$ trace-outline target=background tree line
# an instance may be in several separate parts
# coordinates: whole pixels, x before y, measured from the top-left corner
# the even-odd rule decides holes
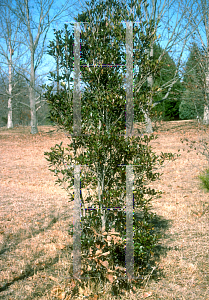
[[[72,46],[73,40],[72,31],[70,42],[68,36],[70,27],[59,26],[55,32],[55,39],[49,43],[46,39],[50,28],[54,22],[60,20],[63,24],[66,15],[76,19],[72,12],[72,8],[80,9],[78,3],[72,5],[68,0],[61,8],[57,8],[54,0],[49,1],[11,0],[3,0],[1,6],[2,14],[0,20],[1,31],[0,38],[0,59],[1,88],[0,125],[11,129],[14,125],[31,125],[31,133],[38,133],[37,125],[50,124],[48,105],[42,95],[44,91],[40,86],[48,80],[49,71],[43,72],[44,62],[47,52],[55,58],[55,64],[50,71],[56,70],[57,82],[57,90],[60,86],[63,72],[68,72],[68,77],[71,83],[68,87],[72,86],[71,72],[73,71],[73,57]],[[207,46],[208,30],[208,6],[201,2],[189,1],[189,6],[180,1],[151,1],[142,2],[142,25],[145,20],[153,21],[153,32],[156,36],[147,48],[147,59],[159,60],[160,73],[153,75],[151,69],[147,71],[147,75],[137,78],[135,82],[135,95],[141,93],[143,89],[149,87],[151,92],[150,100],[146,109],[140,107],[141,111],[140,116],[137,121],[143,121],[148,122],[155,119],[170,120],[203,118],[206,125],[209,121],[208,108],[208,50]],[[186,63],[182,62],[183,53],[187,49],[190,53]],[[60,42],[61,32],[65,36],[61,46]],[[175,13],[178,8],[182,10],[177,18]],[[152,132],[151,124],[147,130]],[[196,84],[191,84],[192,80],[196,80]],[[88,3],[80,4],[84,7]],[[189,11],[186,7],[192,7]],[[205,42],[204,33],[206,37]]]
[[[29,90],[28,85],[26,81],[23,77],[18,74],[14,75],[13,74],[12,105],[12,122],[14,127],[19,125],[24,126],[30,126],[31,122],[31,114],[30,105]],[[8,122],[8,104],[9,96],[7,92],[8,80],[2,76],[0,84],[0,127],[6,126]],[[49,113],[49,108],[46,102],[45,105],[39,106],[41,105],[36,104],[37,116],[37,121],[38,125],[43,125],[52,124],[48,121]],[[37,86],[37,89],[41,95],[44,92],[40,86]]]

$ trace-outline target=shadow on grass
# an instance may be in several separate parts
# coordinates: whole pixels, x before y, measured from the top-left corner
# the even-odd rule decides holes
[[[167,256],[167,252],[171,249],[163,245],[163,239],[170,237],[166,235],[166,231],[172,226],[171,221],[163,218],[162,216],[155,215],[152,219],[151,217],[149,222],[153,225],[154,229],[152,230],[151,234],[160,236],[156,246],[152,251],[154,255],[148,259],[148,261],[142,263],[134,259],[134,263],[135,267],[139,270],[135,275],[132,282],[128,282],[126,277],[117,277],[117,279],[112,285],[112,292],[111,290],[112,295],[120,297],[122,295],[122,291],[131,289],[134,294],[135,292],[133,285],[137,288],[143,288],[147,283],[151,279],[157,282],[158,281],[163,278],[166,278],[163,270],[158,264],[162,257],[163,256]],[[135,220],[139,221],[144,218],[143,214],[135,213],[134,216]],[[125,253],[122,254],[120,261],[122,265],[125,260]]]
[[[30,228],[30,233],[26,234],[25,235],[25,230],[21,229],[15,233],[12,237],[10,235],[6,236],[4,243],[1,250],[0,251],[0,255],[6,254],[6,252],[11,252],[15,250],[19,244],[23,242],[23,241],[35,236],[44,231],[51,229],[51,228],[58,220],[58,218],[52,215],[51,214],[51,219],[49,223],[46,227],[41,227],[38,229]],[[17,281],[23,280],[34,275],[34,268],[29,265],[27,265],[25,269],[22,273],[21,275],[17,276],[11,281],[6,283],[2,286],[0,286],[0,292],[7,290],[9,287]],[[54,264],[58,262],[59,258],[58,256],[54,258],[49,258],[44,264],[45,268],[49,267]],[[42,267],[38,267],[40,268],[36,268],[36,272],[42,270]],[[40,223],[44,224],[44,219],[40,219]]]
[[[29,265],[27,265],[24,271],[23,271],[21,275],[17,276],[11,281],[6,283],[1,287],[0,288],[0,292],[7,290],[11,285],[18,281],[26,279],[29,277],[32,277],[35,273],[35,272],[43,270],[43,267],[41,266],[35,270]],[[42,263],[42,266],[44,263],[44,267],[45,269],[51,267],[51,266],[56,264],[59,260],[59,255],[57,255],[57,256],[53,258],[49,258],[49,259]]]
[[[145,278],[152,279],[157,281],[164,277],[164,273],[162,269],[156,267],[156,262],[159,262],[162,256],[166,256],[170,248],[163,245],[163,239],[170,237],[166,235],[166,232],[172,225],[170,220],[167,220],[160,216],[155,215],[152,219],[152,223],[154,228],[153,233],[155,234],[159,234],[161,237],[158,243],[153,252],[154,254],[152,258],[148,262],[147,269],[143,270],[142,275]],[[15,277],[14,279],[0,287],[0,292],[6,291],[12,285],[16,282],[26,279],[33,276],[37,271],[41,271],[43,268],[42,266],[39,266],[35,271],[31,263],[27,265],[25,269],[21,275]],[[44,270],[49,269],[59,261],[59,255],[54,258],[49,258],[44,262]],[[33,229],[33,235],[38,234],[44,230],[49,229],[53,224],[57,222],[57,218],[52,218],[50,222],[47,227],[37,230]],[[35,291],[33,296],[36,297],[46,291],[47,287],[46,286],[44,290],[37,287],[37,290]],[[21,241],[19,236],[19,240],[9,247],[5,245],[5,249],[4,252],[9,251],[15,246],[17,246]],[[139,282],[144,283],[139,279]]]
[[[159,280],[165,277],[163,269],[157,266],[157,262],[159,262],[162,256],[166,256],[170,248],[164,246],[162,241],[165,236],[166,238],[165,232],[172,226],[171,221],[163,218],[163,217],[155,215],[151,220],[150,218],[150,223],[153,225],[154,229],[151,234],[161,235],[159,241],[155,247],[153,251],[153,256],[147,261],[147,265],[141,264],[141,262],[135,260],[134,263],[137,270],[139,266],[140,270],[137,275],[135,275],[132,282],[129,282],[126,277],[117,277],[117,278],[112,285],[112,289],[111,292],[113,296],[119,296],[123,294],[122,291],[131,289],[134,294],[135,292],[133,285],[137,288],[142,287],[146,284],[147,281],[151,279],[157,282]],[[139,213],[135,213],[134,218],[138,221],[143,218],[143,215]],[[121,265],[124,265],[125,261],[125,253],[122,253],[120,260]],[[91,281],[92,277],[87,277]]]
[[[25,230],[23,229],[18,230],[16,233],[12,234],[12,237],[9,235],[5,237],[5,239],[4,243],[1,248],[0,252],[0,256],[1,255],[8,251],[10,252],[11,251],[21,243],[26,240],[32,237],[34,237],[42,232],[43,232],[52,228],[52,227],[58,220],[58,218],[51,214],[51,219],[49,223],[46,227],[41,227],[40,225],[39,229],[36,229],[31,227]],[[37,219],[37,221],[41,224],[43,224],[45,220],[45,218],[41,218],[43,219]],[[27,231],[30,231],[30,233],[27,233]],[[24,235],[24,239],[23,237]]]
[[[152,219],[152,223],[154,228],[153,233],[158,235],[160,236],[156,246],[155,247],[153,251],[153,255],[151,259],[149,260],[147,268],[144,273],[143,275],[148,277],[156,281],[160,280],[160,279],[165,277],[163,270],[158,265],[162,257],[166,257],[169,250],[171,250],[170,247],[163,245],[163,240],[170,237],[166,234],[167,230],[172,227],[172,221],[164,218],[161,216],[155,215]]]

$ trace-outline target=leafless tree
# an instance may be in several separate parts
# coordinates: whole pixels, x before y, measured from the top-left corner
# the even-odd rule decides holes
[[[38,131],[37,124],[37,110],[36,106],[44,102],[40,97],[35,88],[35,83],[38,76],[37,71],[43,61],[43,57],[45,53],[45,50],[47,34],[52,23],[63,17],[64,13],[69,9],[68,1],[56,8],[56,0],[13,0],[12,4],[7,4],[7,6],[11,12],[15,15],[22,24],[21,31],[22,39],[22,43],[26,50],[29,55],[30,65],[28,72],[28,76],[27,80],[29,84],[29,96],[30,100],[31,120],[31,133],[35,135]],[[21,69],[19,69],[18,73],[21,73]]]
[[[13,96],[14,96],[12,92],[14,83],[13,80],[13,65],[18,63],[20,59],[20,35],[21,21],[9,10],[8,6],[11,1],[7,0],[1,8],[0,23],[0,50],[1,64],[0,68],[2,73],[7,80],[8,84],[5,90],[4,96],[9,99],[8,100],[7,125],[7,128],[13,128],[12,108]]]

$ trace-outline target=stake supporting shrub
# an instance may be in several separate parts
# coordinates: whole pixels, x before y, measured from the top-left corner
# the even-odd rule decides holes
[[[89,12],[82,14],[76,19],[78,23],[74,27],[74,47],[70,38],[71,44],[74,50],[74,88],[73,93],[65,88],[59,90],[57,94],[52,94],[52,87],[47,87],[46,97],[51,106],[51,118],[56,124],[69,133],[70,143],[66,149],[61,144],[51,148],[52,152],[44,152],[57,178],[56,183],[64,185],[67,191],[74,186],[74,195],[69,193],[70,201],[74,201],[74,223],[70,225],[69,234],[73,236],[73,276],[79,280],[89,277],[104,283],[109,281],[114,289],[119,291],[124,282],[139,279],[148,267],[148,262],[153,253],[159,237],[154,231],[152,220],[154,214],[150,213],[150,201],[160,193],[148,187],[148,183],[157,180],[160,174],[153,171],[155,165],[162,165],[165,160],[173,158],[171,153],[163,153],[159,156],[152,152],[149,142],[154,139],[154,135],[134,136],[133,131],[134,118],[133,97],[133,45],[134,35],[141,36],[141,46],[140,53],[144,53],[152,39],[153,26],[152,22],[139,23],[139,28],[133,28],[133,21],[126,22],[126,30],[120,23],[122,17],[115,20],[110,13],[107,17],[111,19],[109,23],[103,20],[104,11],[108,13],[104,2],[98,8],[92,8],[92,14],[96,13],[97,17],[102,19],[95,24],[95,30],[85,28],[81,33],[81,28],[83,23],[92,25]],[[123,56],[126,56],[126,94],[123,87],[123,76],[117,71],[117,67],[123,65]],[[83,65],[87,65],[82,70],[82,80],[88,84],[81,96],[80,89],[80,58]],[[126,7],[117,1],[113,1],[114,10],[122,9],[125,13]],[[149,69],[149,61],[142,55],[141,59],[145,69]],[[147,26],[146,32],[151,34],[144,35],[143,26]],[[105,38],[105,32],[109,37],[114,36],[113,40]],[[120,49],[126,49],[126,55],[122,54]],[[82,42],[88,41],[84,48]],[[121,134],[126,127],[125,135]],[[99,46],[106,40],[106,44]],[[107,65],[114,66],[113,59],[115,63],[115,68]],[[143,95],[145,100],[146,95],[145,91]],[[100,55],[102,54],[106,61]]]

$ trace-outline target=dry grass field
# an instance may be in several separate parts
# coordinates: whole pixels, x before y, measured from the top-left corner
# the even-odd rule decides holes
[[[10,300],[38,299],[42,300],[53,299],[70,299],[72,284],[69,279],[69,272],[72,268],[71,251],[69,247],[72,241],[68,234],[69,223],[72,222],[72,204],[68,202],[68,197],[65,190],[55,184],[55,178],[48,168],[48,163],[44,156],[44,151],[50,151],[50,147],[63,141],[66,145],[68,141],[64,133],[57,132],[54,127],[41,126],[37,135],[31,135],[29,127],[21,127],[12,129],[0,128],[0,299]],[[195,151],[187,152],[187,146],[181,143],[180,139],[185,137],[197,141],[202,133],[209,141],[209,127],[206,133],[197,132],[197,122],[175,122],[162,122],[155,131],[159,136],[157,140],[152,141],[153,150],[158,153],[162,151],[176,153],[180,150],[181,156],[174,161],[166,162],[160,172],[164,172],[160,179],[151,186],[163,191],[162,197],[153,201],[153,210],[157,213],[158,219],[157,226],[163,237],[159,242],[156,265],[152,272],[145,277],[142,285],[132,293],[128,293],[117,298],[107,294],[108,286],[101,296],[98,286],[91,294],[92,287],[88,286],[85,290],[80,290],[80,295],[75,299],[145,299],[152,300],[156,299],[183,300],[200,299],[209,300],[209,193],[201,188],[198,176],[204,168],[208,166],[204,155],[196,155]]]

